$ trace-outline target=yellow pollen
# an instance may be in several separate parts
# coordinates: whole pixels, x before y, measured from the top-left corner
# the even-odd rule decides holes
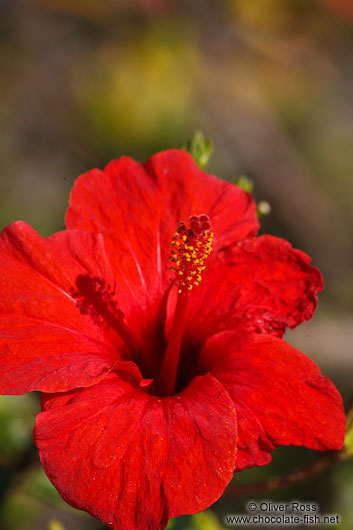
[[[176,275],[171,280],[176,286],[179,294],[191,291],[194,286],[198,286],[202,279],[202,271],[206,268],[204,264],[212,250],[212,243],[214,235],[210,230],[210,225],[208,216],[204,215],[189,217],[190,228],[187,228],[185,224],[181,223],[173,237],[171,243],[171,254],[170,258],[173,262],[173,266],[168,269]]]

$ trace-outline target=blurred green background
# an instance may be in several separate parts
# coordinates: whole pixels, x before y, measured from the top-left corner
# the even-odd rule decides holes
[[[262,221],[262,231],[288,238],[294,245],[308,252],[323,272],[326,285],[313,321],[286,335],[287,340],[313,358],[341,391],[347,404],[353,390],[352,317],[353,288],[352,261],[353,203],[353,0],[0,0],[0,228],[18,219],[27,220],[43,237],[62,228],[70,188],[76,176],[94,166],[103,167],[110,159],[127,153],[142,161],[158,150],[182,144],[199,128],[213,139],[216,149],[208,170],[220,177],[233,180],[242,173],[254,180],[256,200],[268,200],[273,212]],[[97,530],[103,526],[85,513],[69,508],[59,497],[42,472],[31,440],[34,415],[39,409],[37,395],[0,398],[0,530]],[[323,513],[339,513],[343,521],[338,528],[353,529],[353,463],[336,463],[329,471],[308,483],[251,497],[319,502]],[[214,530],[221,529],[225,514],[244,512],[248,497],[223,497],[207,513],[170,522],[173,530]],[[265,468],[246,471],[235,476],[234,485],[255,481],[288,471],[314,456],[305,449],[281,448],[275,451],[273,462]]]

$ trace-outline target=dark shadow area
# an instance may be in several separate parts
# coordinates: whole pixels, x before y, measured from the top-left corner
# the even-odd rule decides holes
[[[139,348],[136,339],[129,329],[124,321],[124,313],[116,307],[115,290],[102,279],[97,277],[92,277],[87,274],[78,276],[76,282],[76,289],[72,289],[70,293],[75,300],[78,308],[83,315],[88,315],[96,325],[107,332],[113,331],[119,335],[124,342],[128,350],[129,354],[128,358],[133,360],[138,358]]]

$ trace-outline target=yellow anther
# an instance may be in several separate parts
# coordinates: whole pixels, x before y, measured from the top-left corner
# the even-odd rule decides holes
[[[190,217],[190,228],[183,223],[180,224],[171,242],[171,255],[169,259],[173,262],[173,266],[169,270],[175,274],[174,281],[177,286],[179,294],[192,290],[193,286],[198,286],[202,278],[201,271],[205,269],[204,263],[208,256],[212,250],[211,246],[213,235],[208,229],[203,226],[209,226],[209,221],[204,219],[208,216],[203,215]]]

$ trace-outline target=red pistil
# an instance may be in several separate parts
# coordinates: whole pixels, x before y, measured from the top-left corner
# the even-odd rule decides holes
[[[156,390],[157,394],[165,396],[173,394],[175,390],[180,356],[180,352],[185,321],[189,291],[200,283],[202,272],[205,268],[204,262],[212,250],[213,233],[209,232],[211,227],[209,218],[206,214],[195,216],[189,218],[190,229],[182,222],[172,239],[170,260],[174,263],[170,270],[175,273],[175,278],[171,278],[178,290],[178,294],[176,306],[168,342],[160,373],[157,381]]]

